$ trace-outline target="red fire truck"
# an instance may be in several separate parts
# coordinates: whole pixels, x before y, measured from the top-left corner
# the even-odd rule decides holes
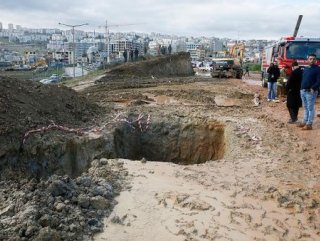
[[[285,71],[286,75],[290,75],[292,71],[291,66],[293,61],[297,61],[301,67],[308,65],[307,60],[307,56],[312,53],[316,55],[318,59],[317,64],[320,65],[320,38],[316,38],[296,37],[291,36],[282,38],[276,43],[271,45],[264,48],[262,55],[262,63],[261,67],[262,73],[262,86],[266,87],[268,75],[267,74],[267,70],[271,62],[277,63],[280,70]]]

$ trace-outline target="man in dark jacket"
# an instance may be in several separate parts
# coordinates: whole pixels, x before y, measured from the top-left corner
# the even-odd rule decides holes
[[[298,64],[296,61],[292,63],[292,68],[293,70],[288,80],[286,87],[287,95],[287,106],[290,116],[290,118],[288,122],[290,124],[295,123],[298,119],[298,115],[299,109],[302,105],[302,101],[300,95],[300,90],[301,86],[302,76],[303,73],[301,68],[299,68]]]
[[[308,57],[309,66],[305,68],[304,67],[303,75],[300,92],[303,106],[304,108],[304,117],[303,122],[297,126],[302,127],[302,130],[312,130],[312,126],[315,113],[315,101],[318,94],[318,90],[320,85],[320,67],[316,65],[316,55],[311,53]]]
[[[270,63],[270,65],[268,69],[267,68],[268,78],[268,101],[271,101],[278,102],[276,99],[276,93],[277,85],[277,81],[280,76],[280,71],[277,65],[273,63]]]
[[[127,62],[127,50],[125,49],[123,53],[124,61],[125,62]]]

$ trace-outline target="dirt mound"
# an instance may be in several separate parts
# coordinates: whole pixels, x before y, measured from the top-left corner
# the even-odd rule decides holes
[[[44,85],[40,83],[31,81],[24,81],[10,78],[0,77],[0,165],[9,149],[11,153],[17,151],[25,133],[31,129],[47,126],[52,122],[56,124],[72,128],[83,126],[95,117],[99,112],[99,107],[94,104],[90,104],[88,100],[67,87],[55,85]]]
[[[118,77],[151,77],[156,78],[160,77],[181,76],[187,76],[194,75],[193,69],[191,65],[190,57],[190,53],[177,53],[179,54],[168,55],[154,58],[143,61],[133,63],[129,63],[122,65],[116,67],[108,71],[106,76],[99,81],[106,81],[111,78]]]
[[[79,126],[88,121],[98,112],[98,106],[89,103],[85,98],[81,97],[74,91],[66,87],[57,85],[44,85],[37,82],[27,81],[22,81],[14,79],[0,77],[0,111],[1,115],[0,120],[0,135],[5,134],[13,130],[26,129],[48,124],[52,120],[56,123],[60,123],[66,125]]]

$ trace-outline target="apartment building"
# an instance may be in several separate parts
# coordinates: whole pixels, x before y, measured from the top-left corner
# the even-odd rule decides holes
[[[8,27],[9,32],[12,32],[14,30],[14,26],[11,22],[10,24],[9,22]]]
[[[48,57],[53,60],[61,63],[68,64],[72,64],[73,62],[73,52],[69,51],[60,51],[56,50],[58,51],[49,51],[48,53]]]

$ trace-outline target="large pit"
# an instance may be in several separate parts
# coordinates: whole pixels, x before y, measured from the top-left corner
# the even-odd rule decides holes
[[[130,125],[124,124],[116,129],[114,133],[114,145],[115,153],[118,158],[123,158],[137,160],[144,158],[150,161],[154,161],[171,162],[183,165],[204,163],[210,160],[223,159],[225,150],[224,125],[215,121],[204,123],[175,124],[162,122],[152,124],[149,129],[141,132],[138,127],[134,129]]]

